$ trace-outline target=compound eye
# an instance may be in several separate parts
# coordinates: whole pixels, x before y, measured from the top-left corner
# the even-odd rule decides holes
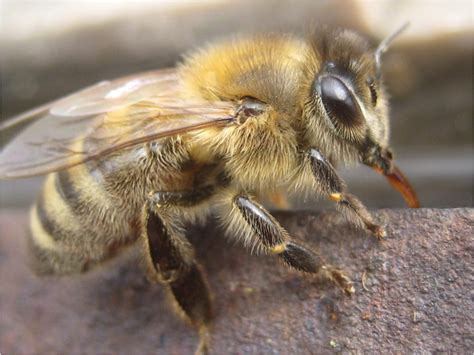
[[[335,126],[342,124],[348,127],[357,126],[363,124],[363,116],[361,110],[352,93],[347,87],[343,81],[333,76],[326,76],[320,79],[319,92],[325,109],[329,117]]]

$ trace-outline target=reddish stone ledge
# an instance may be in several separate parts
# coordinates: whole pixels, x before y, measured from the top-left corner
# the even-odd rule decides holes
[[[381,210],[375,214],[388,225],[388,238],[380,243],[362,232],[350,229],[337,212],[306,213],[276,213],[277,217],[296,239],[302,240],[323,254],[333,263],[344,267],[355,281],[356,292],[350,299],[336,289],[315,279],[286,270],[271,256],[251,256],[241,247],[232,245],[223,238],[221,231],[211,225],[194,230],[192,238],[199,257],[207,271],[214,298],[216,316],[212,346],[212,354],[279,354],[352,352],[383,353],[392,352],[419,353],[438,352],[463,353],[474,350],[474,312],[472,292],[474,288],[473,251],[473,209],[457,209],[447,210],[422,209],[418,210]],[[161,287],[148,284],[136,260],[136,252],[132,251],[86,275],[59,279],[39,279],[31,275],[26,265],[25,240],[26,214],[2,211],[0,215],[0,353],[5,354],[95,354],[99,353],[144,354],[192,354],[197,343],[195,332],[174,315],[166,301]]]

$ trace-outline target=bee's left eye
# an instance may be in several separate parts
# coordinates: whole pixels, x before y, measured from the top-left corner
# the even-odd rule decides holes
[[[329,117],[335,126],[342,124],[349,127],[359,125],[363,123],[363,116],[359,106],[352,93],[348,88],[345,83],[335,76],[325,76],[321,78],[317,87],[318,92],[321,98],[325,109]]]

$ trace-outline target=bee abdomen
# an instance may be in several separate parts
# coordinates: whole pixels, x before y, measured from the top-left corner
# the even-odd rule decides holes
[[[65,238],[67,232],[62,232],[61,223],[50,216],[45,208],[45,201],[42,195],[31,211],[30,229],[31,229],[28,242],[30,255],[31,265],[33,269],[36,273],[41,275],[48,274],[66,274],[82,272],[87,269],[88,261],[71,252],[61,240]]]
[[[72,169],[49,175],[39,198],[31,213],[31,233],[29,242],[32,265],[35,271],[40,274],[62,274],[81,273],[113,255],[123,246],[133,241],[131,237],[127,222],[110,203],[109,199],[102,185],[87,171],[87,167],[83,165]]]

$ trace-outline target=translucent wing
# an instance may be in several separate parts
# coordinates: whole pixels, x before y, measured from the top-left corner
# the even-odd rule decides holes
[[[32,121],[48,113],[60,117],[94,115],[112,111],[132,104],[150,96],[161,94],[158,90],[168,87],[173,87],[178,81],[177,75],[175,69],[161,69],[163,70],[151,71],[124,77],[109,81],[102,81],[65,97],[51,102],[23,113],[3,123],[0,123],[0,130],[5,129],[23,122]]]
[[[164,69],[166,70],[151,71],[136,75],[129,76],[110,81],[104,81],[96,84],[77,93],[64,98],[54,103],[50,110],[51,114],[61,116],[73,116],[92,115],[116,110],[143,100],[144,98],[167,95],[167,93],[158,91],[165,89],[172,90],[178,82],[178,77],[175,69]]]
[[[164,70],[151,72],[100,83],[52,103],[18,116],[2,126],[6,129],[18,122],[33,121],[0,152],[0,178],[9,179],[39,175],[64,169],[127,148],[168,136],[208,127],[224,126],[232,123],[236,116],[237,104],[233,102],[190,101],[181,98],[181,86],[175,70]]]

